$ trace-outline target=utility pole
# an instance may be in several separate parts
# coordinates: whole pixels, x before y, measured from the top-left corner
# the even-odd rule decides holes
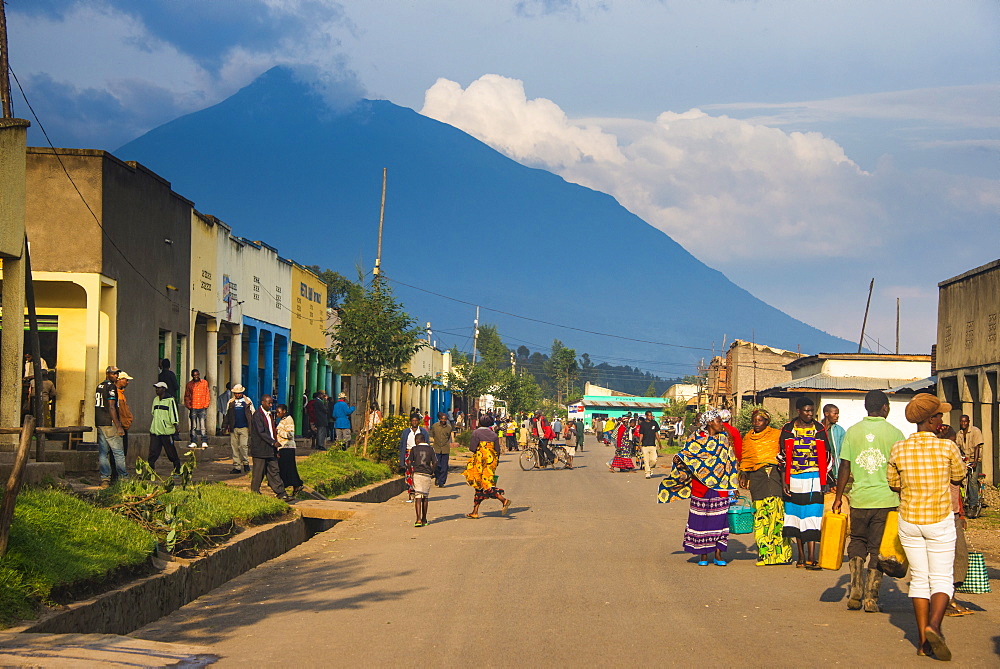
[[[383,228],[386,196],[387,168],[383,168],[382,190],[378,233],[377,254],[373,271],[373,276],[376,277],[380,276],[380,267],[382,247]]]
[[[872,278],[870,284],[868,298],[866,306],[860,338],[857,353],[860,354],[862,350],[870,304],[874,283],[874,278]]]
[[[473,340],[472,361],[473,366],[476,364],[477,348],[479,332],[478,326],[479,322],[480,308],[478,305],[476,308],[476,317],[474,321],[474,336]]]
[[[896,342],[895,351],[898,356],[900,352],[900,298],[897,297],[896,304]]]
[[[517,369],[516,366],[516,357],[514,352],[510,350],[510,359],[512,371],[512,375],[516,376]]]
[[[8,74],[9,62],[5,11],[4,2],[0,0],[0,103],[2,103],[2,117],[6,119],[13,117],[10,94],[10,83]]]
[[[427,339],[428,344],[430,344],[432,339],[432,334],[431,323],[427,321],[425,328],[425,332]]]

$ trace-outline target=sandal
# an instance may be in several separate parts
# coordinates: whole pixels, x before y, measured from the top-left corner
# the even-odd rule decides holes
[[[950,661],[952,658],[952,654],[947,644],[943,635],[929,627],[924,630],[925,636],[935,657],[939,660],[944,661]]]
[[[795,563],[795,567],[798,568],[802,568],[806,566],[806,563],[803,561],[798,561]]]
[[[820,571],[823,569],[819,565],[817,561],[813,561],[805,563],[805,568],[808,570]]]
[[[465,516],[466,517],[472,519],[478,519],[479,517],[479,515],[470,513]]]
[[[704,561],[699,561],[697,564],[700,566],[708,566],[709,564],[710,563],[706,560],[702,560]]]
[[[508,509],[511,503],[511,500],[507,499],[503,504],[502,511],[501,509],[501,514],[502,516],[506,516],[508,512]]]

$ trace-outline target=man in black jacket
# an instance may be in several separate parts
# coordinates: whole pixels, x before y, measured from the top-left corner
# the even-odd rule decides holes
[[[266,473],[269,486],[278,498],[286,501],[289,499],[279,473],[276,434],[276,427],[270,413],[273,398],[269,395],[263,395],[260,400],[260,410],[254,413],[250,420],[249,439],[249,453],[253,460],[252,478],[250,487],[252,492],[259,494],[261,484]]]

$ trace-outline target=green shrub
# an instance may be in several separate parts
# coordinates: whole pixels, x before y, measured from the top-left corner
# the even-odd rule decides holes
[[[470,441],[471,435],[471,430],[463,430],[463,431],[455,433],[454,437],[454,441],[459,444],[461,448],[468,449]]]
[[[385,463],[394,469],[398,468],[400,436],[403,430],[409,426],[409,419],[399,416],[388,416],[369,433],[367,445],[367,456],[378,462]]]
[[[141,527],[110,511],[98,508],[80,499],[56,490],[26,489],[19,494],[11,531],[8,552],[0,562],[0,621],[9,624],[30,614],[37,602],[53,603],[68,601],[76,596],[90,591],[105,581],[124,574],[141,570],[155,549],[156,538]]]
[[[331,497],[341,495],[355,488],[390,478],[394,470],[387,463],[368,460],[346,451],[333,450],[314,453],[297,464],[300,476],[306,484],[324,496]],[[396,436],[396,447],[398,451],[399,435],[397,431]],[[398,454],[392,461],[398,460]]]

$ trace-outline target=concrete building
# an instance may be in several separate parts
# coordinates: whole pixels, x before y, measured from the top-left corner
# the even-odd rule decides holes
[[[680,383],[671,385],[664,394],[663,398],[672,402],[682,402],[686,403],[698,396],[698,386],[695,384],[688,384]]]
[[[666,406],[665,398],[659,397],[641,397],[618,394],[615,395],[586,395],[575,405],[582,405],[585,425],[589,425],[594,418],[616,418],[630,413],[635,414],[640,414],[650,409],[658,419]]]
[[[962,413],[969,415],[972,423],[982,430],[984,438],[983,472],[990,483],[996,484],[1000,479],[1000,413],[997,377],[1000,373],[1000,337],[998,333],[1000,313],[1000,259],[939,283],[938,323],[935,363],[938,396],[953,405],[954,409],[949,421],[957,430]]]
[[[738,339],[733,341],[726,353],[725,362],[727,373],[727,392],[729,405],[738,412],[743,402],[763,403],[768,410],[784,412],[785,408],[783,401],[772,398],[759,398],[759,391],[790,380],[793,374],[785,367],[791,362],[804,356],[799,353]]]
[[[242,309],[242,332],[243,348],[241,357],[244,362],[242,374],[247,393],[256,403],[264,393],[275,397],[276,403],[287,403],[289,384],[289,355],[292,308],[289,292],[292,286],[292,262],[279,256],[277,249],[263,242],[239,238],[242,246],[239,252],[241,281],[239,305]]]
[[[159,355],[171,358],[178,369],[186,359],[190,326],[191,203],[171,190],[169,183],[138,163],[122,161],[102,150],[29,148],[27,154],[26,224],[29,235],[38,312],[48,330],[42,335],[42,356],[54,371],[58,397],[55,403],[55,420],[57,425],[94,425],[94,390],[108,364],[116,364],[136,378],[126,394],[136,416],[131,430],[139,447],[148,424]]]
[[[295,371],[292,386],[291,409],[299,427],[307,424],[303,416],[304,398],[310,398],[319,390],[330,392],[335,391],[327,378],[330,365],[326,356],[327,340],[326,328],[327,314],[326,304],[327,286],[314,271],[293,262],[291,269],[291,291],[292,295],[291,332],[293,367]]]
[[[909,383],[925,379],[931,372],[931,355],[849,354],[819,354],[798,358],[784,365],[792,379],[762,391],[760,395],[766,398],[781,398],[782,405],[780,411],[790,417],[796,415],[794,403],[799,396],[809,396],[814,400],[817,420],[822,420],[822,407],[828,403],[837,405],[840,411],[840,424],[846,428],[862,420],[867,414],[864,405],[864,395],[871,390],[878,389],[887,392]],[[910,397],[899,394],[890,396],[890,414],[887,420],[906,434],[910,434],[915,430],[905,419],[904,408]]]

